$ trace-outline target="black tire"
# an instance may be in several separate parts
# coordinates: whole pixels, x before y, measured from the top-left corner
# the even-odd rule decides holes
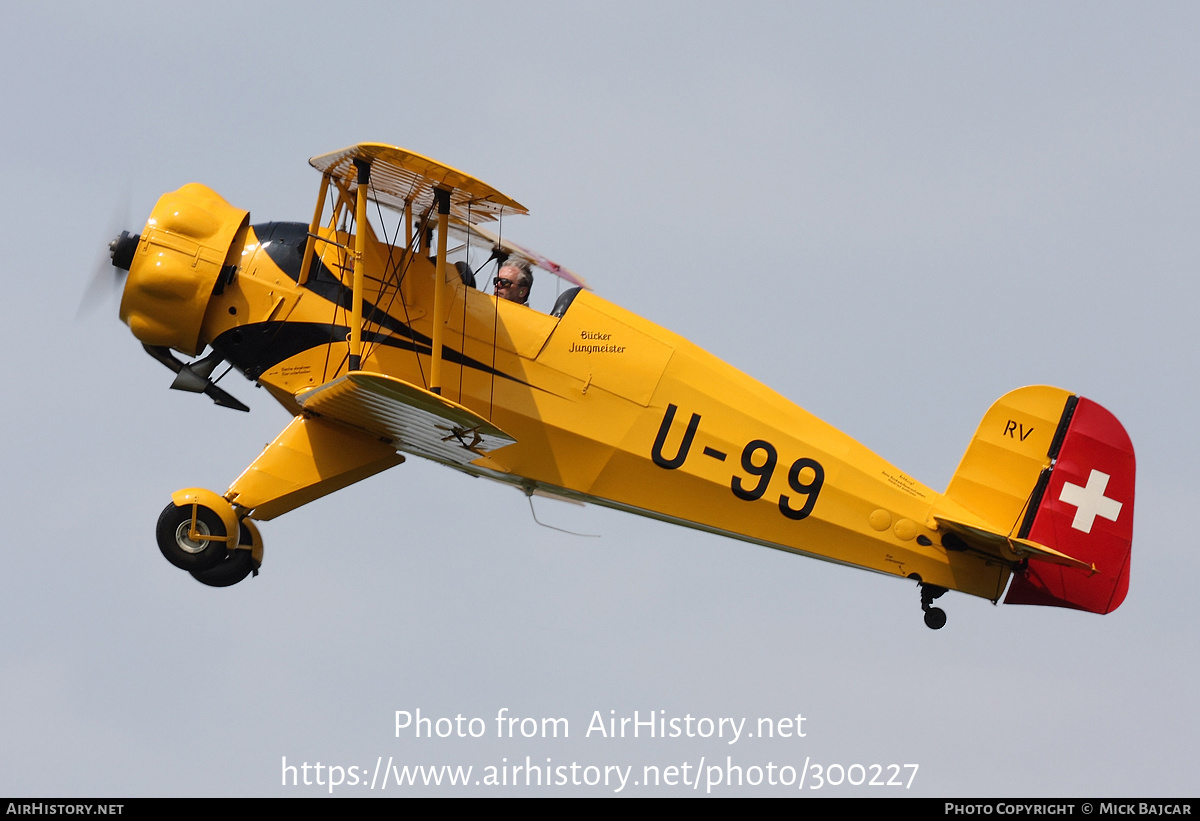
[[[172,503],[165,508],[159,518],[156,530],[157,541],[161,552],[171,564],[188,571],[205,571],[220,565],[225,559],[228,552],[223,538],[226,534],[224,523],[215,512],[201,505],[197,510],[197,529],[205,535],[217,536],[222,538],[192,542],[188,537],[192,515],[192,505],[177,507]]]
[[[924,621],[927,627],[934,630],[939,630],[947,623],[947,615],[941,608],[934,607],[926,611],[924,617]]]
[[[213,587],[228,587],[240,582],[257,569],[258,565],[249,549],[230,550],[222,563],[210,569],[202,571],[191,571],[192,577],[203,584]],[[240,527],[239,540],[240,545],[253,545],[253,539],[244,522]]]

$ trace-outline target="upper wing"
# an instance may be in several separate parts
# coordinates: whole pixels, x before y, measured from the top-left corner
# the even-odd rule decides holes
[[[510,257],[517,257],[523,259],[532,265],[557,276],[574,285],[588,290],[592,290],[583,277],[540,254],[465,221],[451,220],[448,226],[449,233],[458,239],[474,245],[489,248],[498,248]]]
[[[451,214],[460,220],[472,222],[494,220],[503,213],[524,214],[528,212],[524,206],[483,182],[461,171],[419,154],[398,147],[375,143],[361,143],[341,150],[311,158],[309,162],[315,168],[339,180],[350,193],[356,190],[358,177],[355,161],[364,162],[370,165],[369,199],[389,208],[402,211],[409,205],[417,213],[428,212],[434,201],[434,188],[451,191]]]
[[[461,466],[469,464],[489,452],[516,442],[514,438],[487,420],[455,402],[399,379],[376,373],[354,371],[296,397],[304,411],[359,428],[391,440],[397,449],[443,462]]]

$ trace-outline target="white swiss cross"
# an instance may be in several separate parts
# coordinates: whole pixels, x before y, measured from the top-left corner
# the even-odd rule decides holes
[[[1104,495],[1110,476],[1098,470],[1092,469],[1085,488],[1066,481],[1060,493],[1060,500],[1078,508],[1072,523],[1072,527],[1085,533],[1089,533],[1097,516],[1116,522],[1123,504]]]

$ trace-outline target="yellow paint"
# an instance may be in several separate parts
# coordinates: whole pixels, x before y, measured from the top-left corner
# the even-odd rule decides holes
[[[233,483],[225,495],[230,502],[250,512],[254,519],[267,520],[403,462],[403,457],[377,439],[363,436],[342,426],[321,420],[297,416]]]
[[[224,497],[256,519],[269,519],[402,461],[396,450],[420,453],[471,473],[562,497],[600,504],[794,553],[922,581],[994,600],[1001,594],[1015,560],[1006,540],[1040,471],[1067,392],[1047,387],[1010,393],[988,412],[945,496],[914,480],[838,430],[678,335],[583,290],[560,320],[467,287],[452,272],[440,278],[423,249],[387,248],[366,225],[352,237],[312,221],[322,241],[306,243],[322,265],[306,271],[309,286],[300,288],[239,225],[237,210],[212,208],[211,191],[184,188],[174,196],[213,210],[212,252],[198,252],[193,296],[175,307],[138,298],[128,317],[136,334],[157,326],[159,343],[194,352],[212,341],[297,417],[230,487]],[[425,214],[404,191],[453,188],[452,212],[461,220],[473,194],[490,198],[472,214],[482,218],[525,209],[480,181],[403,149],[367,144],[313,159],[346,201],[353,183],[347,170],[355,157],[373,162],[371,198],[403,213]],[[227,255],[240,262],[235,281],[210,298],[212,276]],[[484,427],[506,433],[516,442],[490,450],[469,443]],[[940,516],[978,550],[946,550]],[[321,276],[353,294],[353,312],[323,291]],[[418,441],[418,432],[464,449],[456,459]],[[346,381],[349,355],[360,345],[365,380]],[[152,226],[146,248],[169,247]],[[432,372],[446,404],[430,401]],[[448,354],[434,366],[433,339],[444,345]],[[184,226],[194,235],[201,220],[192,217]],[[263,330],[266,316],[287,321]],[[445,222],[437,256],[444,256]],[[183,276],[177,254],[173,276]],[[351,265],[346,248],[359,249]]]

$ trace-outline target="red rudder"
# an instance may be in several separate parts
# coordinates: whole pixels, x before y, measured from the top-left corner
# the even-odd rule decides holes
[[[1023,521],[1020,536],[1092,564],[1093,572],[1032,559],[1013,575],[1004,603],[1058,606],[1105,614],[1119,607],[1127,594],[1132,536],[1135,482],[1135,456],[1131,441],[1119,421],[1101,405],[1081,397],[1068,403],[1051,449],[1052,467],[1042,475],[1031,503],[1032,514]]]

